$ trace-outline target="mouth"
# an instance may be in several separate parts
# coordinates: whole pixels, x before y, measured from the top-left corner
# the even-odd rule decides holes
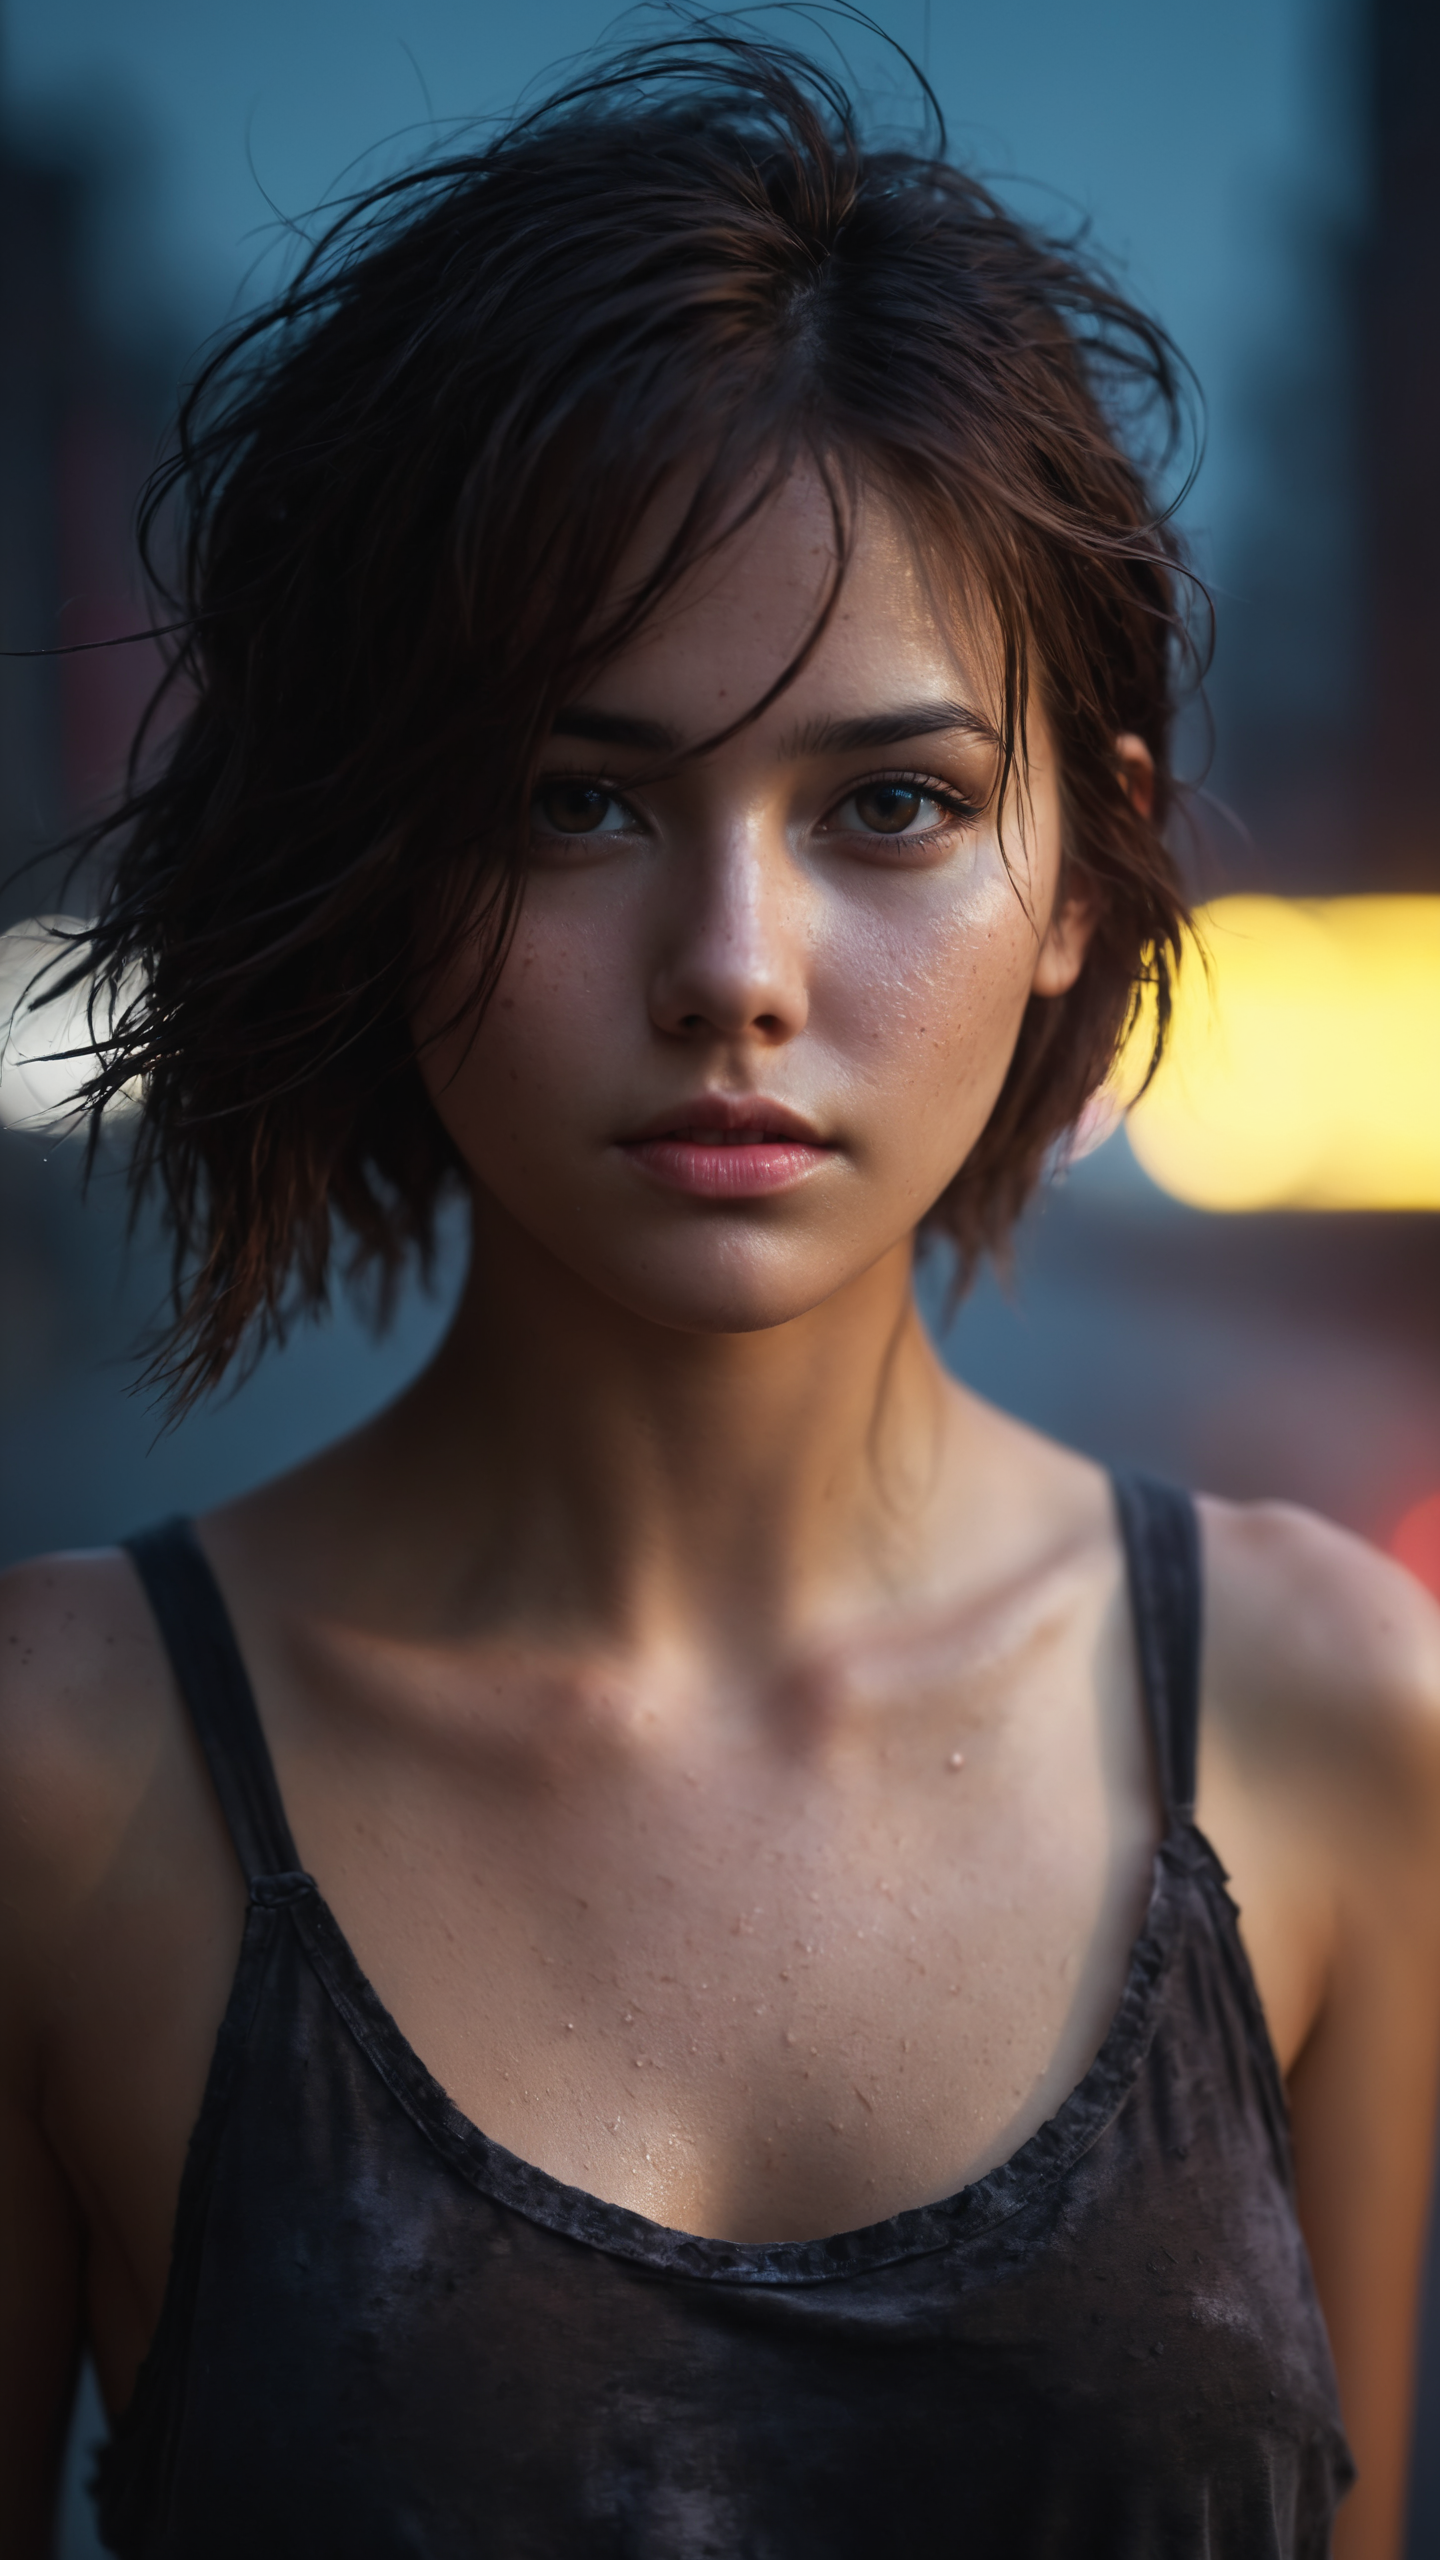
[[[708,1198],[735,1199],[761,1196],[790,1188],[815,1172],[837,1152],[799,1113],[763,1097],[708,1094],[679,1104],[619,1143],[622,1153],[642,1172],[666,1188]]]

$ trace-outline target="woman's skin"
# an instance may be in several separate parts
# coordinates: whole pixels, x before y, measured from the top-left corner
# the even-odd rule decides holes
[[[427,1374],[352,1440],[201,1524],[251,1669],[300,1851],[401,2028],[471,2119],[549,2172],[674,2226],[751,2240],[829,2234],[944,2195],[1014,2151],[1082,2076],[1111,2018],[1143,1911],[1160,1823],[1107,1485],[1097,1468],[998,1414],[941,1370],[913,1308],[912,1230],[983,1129],[1031,993],[1058,995],[1083,965],[1089,915],[1060,896],[1060,798],[1043,707],[1032,704],[1025,790],[998,828],[984,653],[956,634],[883,502],[868,501],[839,612],[795,685],[723,748],[674,762],[762,694],[808,624],[829,563],[829,509],[803,476],[591,684],[551,743],[521,924],[494,1003],[474,1040],[443,1029],[475,961],[463,941],[420,1026],[429,1089],[475,1180],[475,1267],[450,1336]],[[162,2303],[178,2179],[236,1955],[244,1892],[145,1605],[123,1557],[50,1558],[7,1578],[0,1631],[0,1977],[4,1990],[3,2547],[38,2556],[82,2328],[112,2408],[123,2407]],[[1294,2111],[1302,2205],[1361,2473],[1336,2549],[1381,2560],[1398,2551],[1413,2325],[1440,2039],[1440,1616],[1399,1569],[1303,1513],[1205,1502],[1207,1617],[1200,1819],[1227,1866]],[[696,1104],[770,1105],[724,1151]],[[1117,769],[1143,794],[1145,750],[1120,740]]]

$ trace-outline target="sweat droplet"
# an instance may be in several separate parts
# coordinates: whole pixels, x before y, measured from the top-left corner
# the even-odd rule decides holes
[[[961,1769],[964,1764],[964,1754],[958,1751],[954,1751],[948,1756],[947,1767],[953,1771]]]

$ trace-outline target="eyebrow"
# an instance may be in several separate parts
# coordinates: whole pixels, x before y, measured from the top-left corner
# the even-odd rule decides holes
[[[913,738],[959,732],[997,748],[1000,742],[993,723],[969,706],[949,700],[931,700],[896,706],[893,710],[846,719],[816,719],[800,725],[782,741],[781,753],[789,759],[824,753],[858,752],[900,745]],[[683,752],[683,739],[669,724],[572,705],[558,711],[551,734],[598,744],[629,747],[652,754],[677,755]]]
[[[682,743],[678,733],[666,724],[618,713],[609,713],[573,705],[564,707],[558,712],[552,725],[552,735],[607,745],[628,746],[655,754],[679,753]]]
[[[997,747],[1000,739],[992,723],[969,706],[945,699],[899,705],[893,710],[850,719],[815,720],[802,725],[784,741],[784,751],[793,756],[830,752],[854,752],[900,745],[913,738],[957,731]]]

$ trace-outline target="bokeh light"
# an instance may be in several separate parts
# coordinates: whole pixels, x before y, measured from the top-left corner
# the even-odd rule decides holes
[[[1181,968],[1172,1036],[1160,1071],[1128,1115],[1129,1142],[1142,1167],[1161,1188],[1191,1205],[1222,1213],[1265,1209],[1428,1210],[1440,1208],[1440,897],[1397,895],[1303,901],[1257,896],[1226,896],[1199,911],[1197,940]],[[1120,1071],[1120,1089],[1133,1088],[1147,1033],[1143,1024]]]
[[[47,985],[65,974],[69,937],[85,932],[84,920],[67,914],[35,917],[0,935],[0,1127],[34,1131],[62,1131],[75,1123],[77,1100],[95,1065],[88,977],[64,993],[47,994]],[[127,1088],[107,1106],[107,1119],[124,1116],[137,1105],[138,1095]],[[103,1004],[96,1021],[103,1032],[110,1018]]]

